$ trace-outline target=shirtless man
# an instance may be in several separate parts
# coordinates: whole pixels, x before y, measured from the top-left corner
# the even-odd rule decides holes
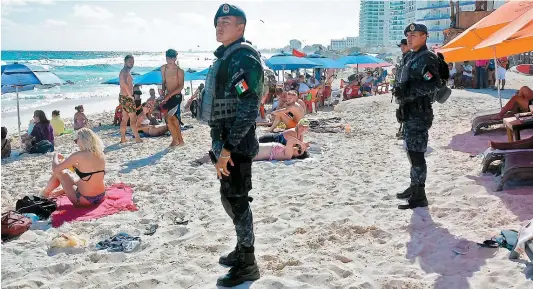
[[[272,114],[275,118],[271,126],[267,131],[273,132],[280,122],[285,123],[287,129],[295,128],[298,123],[305,115],[305,111],[303,107],[298,103],[298,93],[293,90],[287,92],[287,97],[288,107],[272,112]]]
[[[179,117],[180,113],[180,107],[183,97],[181,93],[184,86],[184,72],[176,63],[177,57],[177,53],[173,48],[166,51],[166,64],[161,67],[162,79],[162,90],[165,96],[161,106],[167,111],[166,116],[166,122],[171,133],[172,137],[172,141],[170,147],[182,146],[184,143],[181,133],[180,121]]]
[[[506,113],[510,111],[517,112],[527,112],[529,109],[529,102],[533,100],[533,92],[528,86],[523,86],[516,93],[507,103],[501,110],[498,115],[494,116],[493,120],[494,119],[503,119]]]
[[[131,118],[130,126],[133,132],[136,142],[138,143],[142,142],[139,135],[136,123],[137,121],[136,109],[133,94],[133,81],[131,73],[131,70],[134,65],[134,57],[131,55],[127,55],[124,59],[124,66],[119,75],[120,82],[120,86],[119,101],[122,108],[122,120],[120,125],[121,139],[121,143],[126,143],[127,141],[125,136],[127,127],[128,120]]]

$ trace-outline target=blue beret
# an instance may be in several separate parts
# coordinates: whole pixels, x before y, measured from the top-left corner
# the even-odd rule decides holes
[[[216,28],[217,20],[219,17],[228,16],[234,16],[238,17],[239,16],[243,18],[246,25],[246,16],[243,10],[235,5],[231,5],[226,3],[227,4],[222,4],[217,11],[217,12],[214,18],[214,24]]]
[[[408,32],[413,32],[417,31],[422,32],[426,34],[428,33],[427,27],[423,24],[410,23],[404,30],[404,34],[406,37]]]

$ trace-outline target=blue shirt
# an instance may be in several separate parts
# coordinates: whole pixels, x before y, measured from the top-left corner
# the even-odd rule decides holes
[[[495,69],[495,66],[494,59],[492,59],[489,61],[489,65],[488,68],[491,69]]]

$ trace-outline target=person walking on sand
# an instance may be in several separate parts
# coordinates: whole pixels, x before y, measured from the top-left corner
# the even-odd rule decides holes
[[[244,11],[234,5],[222,4],[214,17],[214,25],[216,29],[216,40],[222,44],[214,53],[218,60],[211,67],[208,73],[204,91],[198,101],[198,118],[211,126],[212,148],[211,158],[215,166],[220,183],[221,200],[224,208],[233,221],[237,236],[237,245],[234,251],[219,259],[220,264],[232,266],[228,273],[217,280],[217,286],[232,287],[246,282],[259,279],[260,275],[254,253],[254,231],[249,192],[252,188],[252,162],[259,150],[259,144],[255,133],[256,129],[255,121],[259,114],[259,106],[263,88],[264,78],[260,55],[244,37],[246,18]]]
[[[131,70],[134,65],[134,57],[131,55],[126,55],[124,59],[124,66],[119,75],[120,85],[119,101],[122,108],[122,120],[120,125],[121,139],[121,143],[126,143],[127,141],[125,136],[128,122],[129,119],[131,119],[130,126],[133,132],[136,142],[138,143],[142,142],[139,135],[138,130],[136,125],[137,121],[136,109],[133,94],[133,79],[131,74]]]
[[[182,137],[180,124],[181,124],[180,114],[181,110],[181,104],[183,97],[181,92],[184,86],[184,71],[176,64],[177,56],[177,52],[173,48],[166,51],[166,64],[161,67],[162,81],[162,90],[165,95],[162,104],[163,109],[167,111],[166,116],[166,121],[172,136],[172,141],[169,147],[175,147],[185,145]]]

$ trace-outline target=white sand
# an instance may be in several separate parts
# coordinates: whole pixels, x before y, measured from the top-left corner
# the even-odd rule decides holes
[[[320,146],[321,154],[313,153],[311,159],[288,163],[254,162],[252,201],[256,234],[256,253],[262,276],[251,288],[429,288],[452,289],[477,288],[533,288],[524,274],[531,274],[531,266],[508,260],[508,250],[479,249],[472,243],[467,255],[456,255],[452,250],[461,237],[473,242],[481,242],[503,229],[518,229],[533,216],[533,187],[510,186],[503,192],[494,192],[496,183],[492,175],[480,175],[481,157],[470,157],[480,151],[465,151],[486,146],[470,134],[470,115],[474,112],[498,107],[498,100],[485,94],[454,90],[451,99],[444,105],[435,105],[435,122],[430,131],[427,192],[430,203],[429,209],[398,211],[395,195],[409,184],[409,164],[401,143],[394,136],[398,127],[389,94],[343,102],[332,112],[320,112],[310,118],[340,117],[351,125],[352,135],[311,133],[308,139]],[[17,240],[2,245],[2,288],[215,288],[216,278],[228,270],[217,264],[219,255],[232,249],[236,241],[233,225],[220,203],[218,182],[212,165],[193,167],[189,163],[204,154],[210,147],[208,128],[186,118],[185,122],[194,125],[194,129],[184,132],[186,147],[171,151],[166,150],[171,138],[149,138],[142,145],[116,146],[118,128],[100,128],[98,133],[109,147],[106,183],[122,182],[134,185],[134,200],[140,211],[122,213],[88,222],[74,222],[46,231],[28,231]],[[15,200],[25,195],[37,194],[45,185],[50,173],[51,154],[43,155],[28,155],[2,163],[2,211],[13,208]],[[143,237],[143,251],[129,254],[90,250],[95,243],[121,231]],[[49,242],[61,232],[73,233],[90,241],[89,249],[81,254],[47,256]],[[71,135],[57,139],[56,150],[65,155],[74,151]],[[531,79],[511,74],[508,88],[516,89]],[[159,221],[159,228],[153,237],[141,235],[151,220]],[[173,225],[172,220],[177,216],[191,219],[188,226]],[[97,122],[112,123],[112,113],[97,115]],[[495,133],[505,140],[505,132],[500,130]]]

